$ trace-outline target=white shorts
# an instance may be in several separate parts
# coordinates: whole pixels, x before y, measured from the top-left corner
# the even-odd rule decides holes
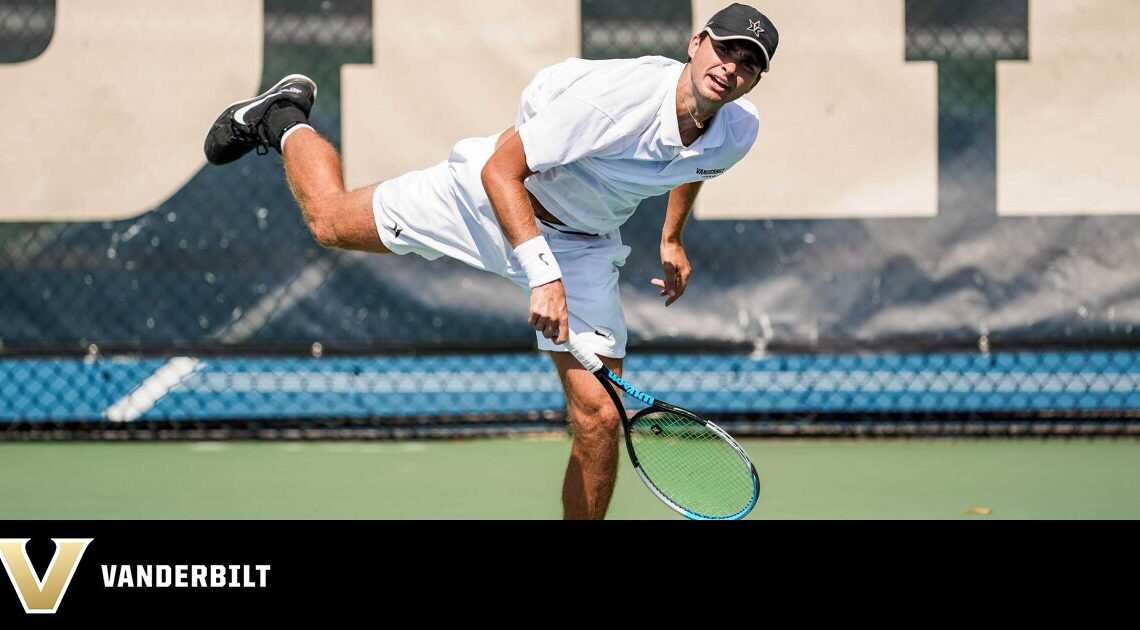
[[[396,254],[415,253],[429,260],[447,256],[514,281],[529,295],[528,282],[501,230],[481,183],[480,173],[493,148],[495,137],[460,141],[449,160],[424,170],[412,172],[379,184],[373,196],[373,213],[383,246]],[[622,243],[619,231],[597,236],[567,234],[536,219],[540,231],[547,240],[562,272],[570,316],[570,329],[598,355],[622,359],[626,354],[627,332],[618,285],[619,268],[624,264],[631,249]],[[539,350],[566,351],[563,346],[557,345],[536,332]]]

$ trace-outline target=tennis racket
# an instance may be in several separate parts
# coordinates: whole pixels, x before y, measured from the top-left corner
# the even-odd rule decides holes
[[[642,482],[665,504],[687,518],[698,520],[738,520],[747,515],[757,503],[760,485],[756,470],[746,453],[728,433],[713,423],[685,409],[664,402],[635,388],[608,369],[596,355],[581,345],[572,332],[565,346],[583,366],[597,377],[615,405],[621,418],[628,455]],[[615,386],[648,406],[629,418]]]

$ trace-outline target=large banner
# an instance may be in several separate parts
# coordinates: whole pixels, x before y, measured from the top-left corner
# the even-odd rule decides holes
[[[278,156],[250,156],[224,168],[206,166],[200,144],[213,117],[230,102],[254,95],[287,73],[308,73],[321,87],[312,123],[342,149],[348,185],[363,186],[441,161],[459,138],[496,133],[512,122],[521,88],[542,68],[569,57],[604,58],[657,54],[684,60],[686,42],[723,3],[715,0],[483,0],[479,2],[359,0],[316,3],[300,0],[0,0],[0,78],[7,89],[0,175],[0,352],[77,352],[92,347],[124,351],[358,350],[530,347],[525,296],[507,281],[452,261],[361,255],[323,249],[314,244],[284,183]],[[664,199],[649,199],[622,230],[634,253],[622,271],[623,300],[633,344],[809,349],[1077,345],[1130,346],[1140,317],[1137,241],[1140,235],[1139,45],[1140,3],[1109,0],[765,0],[756,4],[780,28],[781,44],[771,71],[749,97],[762,115],[759,140],[745,161],[705,186],[684,238],[694,271],[686,297],[666,310],[649,280],[660,275],[658,246]]]

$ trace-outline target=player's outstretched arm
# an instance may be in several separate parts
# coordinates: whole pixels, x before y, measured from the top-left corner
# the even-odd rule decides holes
[[[533,174],[527,163],[524,147],[517,133],[509,130],[482,171],[482,182],[504,234],[527,275],[531,290],[529,323],[538,331],[559,344],[566,343],[569,333],[567,304],[560,270],[547,242],[538,229],[523,181]]]
[[[701,181],[680,185],[670,193],[665,221],[663,226],[660,247],[660,253],[664,279],[652,279],[651,284],[661,289],[660,296],[668,296],[664,306],[669,306],[678,300],[685,293],[691,272],[691,267],[683,246],[683,231],[702,183]]]

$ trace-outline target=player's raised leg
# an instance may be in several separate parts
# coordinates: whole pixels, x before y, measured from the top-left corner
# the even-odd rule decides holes
[[[377,253],[390,253],[382,244],[378,234],[373,211],[373,194],[377,185],[372,185],[353,191],[345,191],[341,161],[334,147],[309,126],[290,131],[282,148],[286,177],[294,197],[300,206],[307,225],[315,240],[323,246]]]
[[[345,190],[341,162],[334,147],[308,124],[308,118],[316,98],[317,86],[310,78],[299,74],[284,77],[267,91],[255,97],[233,103],[216,119],[206,136],[204,151],[209,162],[216,165],[229,164],[255,149],[260,155],[272,148],[283,155],[288,182],[314,238],[321,246],[381,253],[389,252],[381,243],[373,218],[372,197],[376,185],[349,192]]]
[[[563,485],[562,497],[565,520],[599,519],[604,519],[611,500],[616,480],[619,459],[620,417],[612,401],[599,381],[567,352],[553,352],[551,356],[559,374],[566,397],[573,441]],[[605,365],[616,374],[620,375],[623,359],[600,357]]]

